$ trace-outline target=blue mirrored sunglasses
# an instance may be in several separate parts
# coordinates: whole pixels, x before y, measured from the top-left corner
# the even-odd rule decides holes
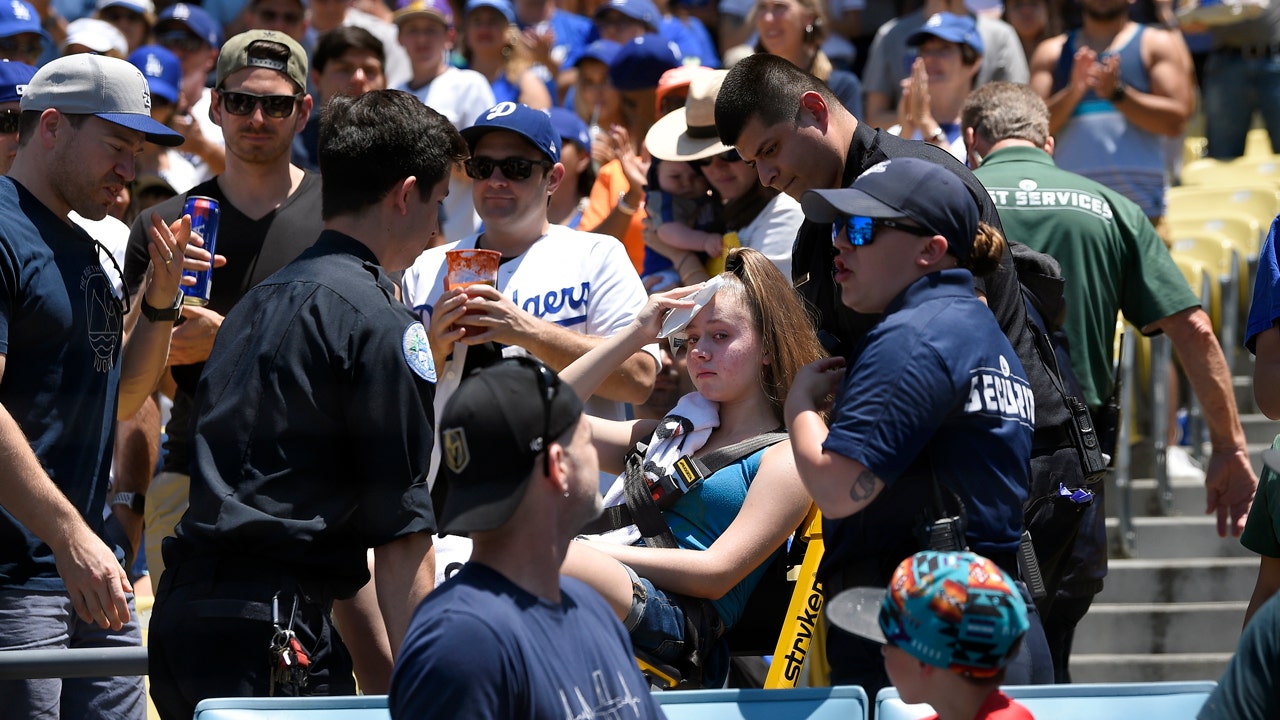
[[[935,234],[932,230],[887,219],[876,219],[864,216],[839,216],[832,224],[832,242],[835,243],[841,232],[847,230],[848,241],[851,245],[858,247],[869,245],[873,242],[875,230],[881,227],[896,229],[918,236],[931,236]]]

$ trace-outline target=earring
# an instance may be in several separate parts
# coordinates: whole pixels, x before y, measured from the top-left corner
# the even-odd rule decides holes
[[[563,497],[567,498],[570,497],[570,490],[566,488],[563,493]]]

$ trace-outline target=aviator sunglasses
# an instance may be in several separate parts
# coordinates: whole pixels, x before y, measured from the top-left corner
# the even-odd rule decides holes
[[[464,168],[467,175],[472,179],[485,180],[491,177],[495,168],[499,168],[506,179],[516,181],[524,180],[530,177],[534,166],[542,167],[546,171],[550,170],[555,164],[546,159],[534,160],[518,157],[510,157],[502,159],[496,159],[483,156],[474,156],[464,162]]]
[[[278,119],[286,118],[292,115],[297,102],[301,99],[303,95],[260,95],[240,92],[222,91],[221,95],[223,107],[230,114],[240,116],[246,116],[251,114],[256,106],[260,104],[266,116]]]
[[[858,247],[872,244],[875,230],[880,227],[885,227],[898,230],[922,237],[936,235],[934,231],[924,228],[887,219],[877,219],[864,216],[853,215],[838,217],[832,224],[832,243],[836,242],[842,230],[847,230],[848,240],[851,245]]]

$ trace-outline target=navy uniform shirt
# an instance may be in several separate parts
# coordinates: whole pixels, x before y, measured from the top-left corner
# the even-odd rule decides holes
[[[433,441],[432,414],[435,374],[423,325],[393,294],[393,285],[367,247],[340,232],[324,231],[311,249],[254,288],[231,310],[221,328],[197,389],[195,439],[190,505],[176,531],[183,552],[245,558],[279,567],[281,572],[328,583],[335,597],[348,596],[369,580],[365,551],[412,533],[436,529],[426,478]]]
[[[962,500],[968,517],[967,540],[971,550],[989,557],[1007,557],[1016,551],[1023,528],[1021,508],[1026,496],[1036,405],[1020,361],[994,320],[973,293],[971,273],[960,269],[936,272],[914,282],[889,305],[883,319],[867,335],[840,388],[824,449],[860,462],[885,483],[887,487],[865,510],[847,518],[823,521],[827,547],[819,577],[872,556],[879,567],[871,575],[893,567],[911,553],[901,554],[912,542],[915,529],[934,496],[930,477],[937,477],[947,510],[953,508],[948,489]]]

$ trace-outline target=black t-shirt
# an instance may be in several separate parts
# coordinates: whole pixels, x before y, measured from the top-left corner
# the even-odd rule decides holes
[[[326,230],[298,259],[247,292],[223,322],[196,394],[190,506],[175,532],[182,553],[239,558],[295,577],[325,582],[335,597],[347,597],[368,581],[366,550],[415,532],[434,531],[435,522],[426,482],[433,442],[434,371],[425,331],[414,313],[395,297],[394,286],[367,247],[344,234]]]
[[[322,229],[320,175],[308,172],[298,187],[278,208],[257,220],[247,217],[227,201],[216,178],[194,187],[185,195],[180,195],[143,212],[132,225],[124,270],[126,288],[132,295],[137,292],[143,280],[149,259],[147,248],[151,212],[155,211],[169,223],[180,217],[187,196],[207,196],[219,201],[220,217],[215,252],[228,258],[225,266],[214,269],[208,309],[225,316],[247,291],[284,266],[313,244]],[[177,390],[166,440],[163,470],[184,474],[190,474],[190,407],[204,363],[171,367]]]
[[[1043,488],[1061,481],[1070,487],[1081,486],[1083,475],[1061,429],[1072,420],[1036,350],[1011,252],[1003,253],[999,269],[984,278],[975,278],[975,285],[984,292],[989,307],[1023,365],[1036,399],[1036,426],[1032,465],[1031,496],[1038,496]],[[860,582],[886,584],[895,565],[916,549],[913,533],[921,518],[921,497],[933,497],[928,476],[907,479],[898,492],[882,494],[867,510],[843,520],[825,523],[829,557],[861,557],[869,560],[872,566],[851,570]],[[793,278],[799,291],[817,312],[819,330],[825,332],[824,341],[832,351],[852,360],[857,354],[862,338],[881,316],[859,313],[842,304],[839,286],[834,282],[830,225],[805,221],[800,228],[793,252]],[[903,139],[859,122],[846,157],[842,187],[847,187],[869,167],[890,158],[913,157],[940,164],[958,175],[979,203],[981,220],[1003,232],[997,210],[983,185],[966,167],[947,152],[928,143]],[[1037,458],[1058,454],[1069,467],[1073,461],[1074,474],[1055,472],[1050,479]],[[869,547],[881,549],[882,553],[867,553]]]

